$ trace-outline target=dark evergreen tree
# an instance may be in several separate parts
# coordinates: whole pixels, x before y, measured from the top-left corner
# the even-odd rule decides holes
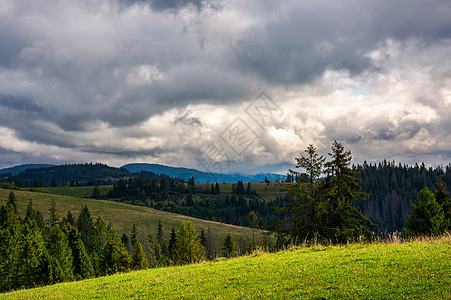
[[[428,188],[424,188],[418,195],[419,200],[417,204],[412,204],[412,208],[411,212],[407,217],[407,233],[414,236],[423,235],[437,235],[443,233],[446,228],[445,216],[442,207],[437,202],[433,193]]]
[[[113,236],[110,236],[100,254],[99,259],[99,267],[102,274],[109,275],[119,272],[125,272],[129,270],[131,261],[130,257],[120,240],[115,233]]]
[[[74,278],[72,263],[73,263],[72,251],[69,245],[68,237],[66,235],[60,228],[56,223],[55,225],[51,227],[47,241],[47,247],[48,253],[51,258],[55,260],[55,265],[58,267],[53,270],[52,279],[50,283],[53,283],[73,280]]]
[[[20,247],[21,236],[22,232],[21,231],[22,227],[20,223],[20,219],[14,210],[13,206],[9,204],[0,206],[0,282],[0,292],[9,290],[13,288],[17,288],[19,284],[17,276],[18,270],[21,263],[18,259],[18,255]]]
[[[444,226],[446,230],[451,231],[451,201],[450,194],[446,189],[446,185],[441,179],[436,185],[436,190],[434,194],[436,200],[439,205],[441,205],[444,215],[445,220],[444,221]]]
[[[134,270],[138,270],[147,269],[149,265],[141,244],[139,240],[140,239],[135,238],[132,247],[131,264],[131,268]]]
[[[229,258],[237,256],[238,254],[236,250],[236,245],[233,237],[231,233],[229,232],[226,237],[224,241],[223,248],[222,247],[223,252],[223,256]]]
[[[130,241],[126,233],[123,233],[122,237],[121,235],[121,241],[124,246],[129,253],[132,253],[132,249],[130,245]]]
[[[75,226],[76,223],[74,218],[71,212],[72,211],[68,211],[66,215],[62,220],[61,223],[62,225],[66,225],[67,223],[71,225],[71,226]]]
[[[89,210],[87,206],[85,205],[82,209],[79,216],[77,220],[77,227],[82,239],[88,253],[90,253],[94,252],[96,248],[94,239],[92,238],[93,234],[94,227],[92,218]]]
[[[9,196],[8,195],[8,200],[7,204],[12,206],[14,210],[15,213],[17,213],[17,205],[16,201],[17,203],[16,197],[13,191],[11,189]]]
[[[171,232],[170,239],[168,244],[168,248],[169,256],[172,258],[170,259],[174,259],[177,236],[176,238],[176,232],[174,227],[172,227]]]
[[[35,221],[31,219],[27,219],[23,226],[21,240],[19,244],[18,259],[19,264],[17,270],[17,280],[18,286],[29,287],[33,287],[39,285],[43,282],[42,273],[42,265],[46,249],[45,248],[45,243],[40,230]]]
[[[48,224],[50,230],[53,227],[58,224],[59,220],[57,213],[55,200],[53,199],[52,199],[50,208],[49,209],[49,217]]]
[[[83,242],[77,228],[72,226],[67,222],[63,228],[68,238],[68,244],[71,250],[73,259],[72,261],[73,271],[74,275],[76,279],[84,279],[94,277],[95,271],[92,265],[90,258]]]
[[[220,193],[220,187],[218,183],[219,182],[216,182],[215,187],[215,194],[219,195]]]
[[[332,146],[332,152],[328,154],[332,159],[325,164],[327,176],[325,180],[325,214],[323,219],[323,224],[319,231],[321,236],[334,242],[343,243],[361,237],[371,238],[372,234],[371,230],[375,225],[370,222],[367,217],[363,215],[359,212],[358,208],[353,205],[353,202],[360,199],[367,199],[370,195],[361,192],[360,179],[356,177],[357,172],[349,168],[352,157],[350,151],[346,151],[339,142],[335,141]]]

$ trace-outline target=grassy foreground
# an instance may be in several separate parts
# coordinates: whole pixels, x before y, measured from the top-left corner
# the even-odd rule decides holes
[[[66,215],[69,209],[75,217],[78,217],[82,207],[86,204],[94,218],[101,214],[107,222],[112,222],[119,234],[125,233],[130,234],[133,224],[136,224],[139,234],[143,237],[150,233],[154,237],[159,219],[162,222],[165,239],[169,241],[171,228],[174,227],[178,229],[182,220],[191,220],[198,231],[202,228],[206,230],[210,229],[218,248],[220,248],[228,232],[231,232],[237,241],[241,238],[245,240],[252,237],[252,229],[245,227],[237,226],[216,222],[198,219],[168,212],[162,211],[147,207],[135,206],[116,202],[91,199],[80,198],[35,192],[19,191],[14,191],[16,196],[19,215],[24,216],[29,200],[33,200],[33,207],[41,212],[46,220],[48,217],[48,213],[52,200],[55,200],[58,216],[61,218]],[[7,201],[10,190],[0,188],[0,204]]]
[[[35,289],[19,291],[1,295],[4,299],[102,298],[115,299],[136,298],[159,299],[197,298],[236,299],[287,298],[320,299],[326,298],[373,299],[449,299],[451,292],[451,238],[449,235],[438,239],[417,241],[401,244],[350,245],[339,247],[323,247],[299,248],[273,254],[261,253],[246,257],[188,266],[162,268],[116,275],[71,283],[66,283]]]

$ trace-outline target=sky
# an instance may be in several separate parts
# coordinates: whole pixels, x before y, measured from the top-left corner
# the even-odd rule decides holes
[[[231,173],[287,172],[310,143],[326,157],[334,140],[341,142],[352,154],[354,163],[388,161],[405,164],[424,163],[431,166],[448,165],[451,159],[451,2],[436,0],[325,1],[169,0],[0,0],[0,168],[29,163],[47,163],[100,162],[119,167],[127,163],[142,162],[194,168],[204,171]]]

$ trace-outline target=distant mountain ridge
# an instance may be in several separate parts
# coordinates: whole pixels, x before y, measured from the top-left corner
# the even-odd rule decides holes
[[[40,164],[30,164],[17,166],[0,170],[0,182],[5,182],[8,180],[12,180],[20,185],[26,182],[30,185],[35,183],[49,186],[53,182],[59,185],[63,182],[67,183],[71,180],[75,181],[79,181],[83,184],[91,182],[96,183],[99,179],[101,182],[106,181],[111,184],[114,180],[135,176],[143,171],[158,174],[164,174],[171,177],[177,177],[187,181],[192,177],[194,177],[195,182],[204,183],[209,182],[234,183],[240,180],[244,182],[262,182],[266,178],[271,181],[280,180],[285,180],[285,176],[271,173],[263,173],[254,175],[238,174],[224,174],[203,172],[195,169],[180,167],[172,167],[158,164],[138,163],[127,164],[119,168],[112,167],[99,163],[86,163],[84,164],[68,164],[62,165]]]
[[[20,165],[8,168],[0,169],[0,175],[10,173],[13,175],[16,175],[23,171],[27,170],[28,169],[34,169],[45,168],[54,166],[56,165],[50,164],[22,164],[24,165]]]
[[[194,181],[203,183],[208,182],[221,182],[232,183],[241,180],[244,182],[260,182],[265,180],[265,176],[269,181],[282,180],[286,180],[285,176],[271,173],[263,173],[254,175],[238,174],[225,174],[204,172],[200,170],[181,167],[172,167],[158,164],[140,163],[130,163],[121,167],[132,173],[137,173],[144,171],[152,172],[156,174],[165,174],[171,177],[178,177],[182,179],[187,180],[192,177],[196,180]]]

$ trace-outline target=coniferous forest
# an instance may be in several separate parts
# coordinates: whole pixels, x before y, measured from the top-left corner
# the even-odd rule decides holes
[[[273,251],[294,244],[314,242],[341,244],[357,240],[371,240],[378,235],[382,236],[394,231],[403,231],[407,236],[426,235],[437,235],[451,229],[451,203],[449,195],[451,180],[451,164],[446,167],[428,168],[424,165],[407,166],[385,161],[377,164],[351,165],[351,152],[335,141],[327,158],[316,153],[316,148],[310,144],[303,156],[296,158],[296,170],[291,170],[285,181],[278,184],[282,193],[273,199],[263,198],[251,184],[239,181],[228,191],[222,191],[219,183],[198,185],[193,177],[186,182],[182,179],[146,172],[121,178],[121,172],[101,164],[87,164],[66,166],[70,172],[64,177],[52,175],[50,186],[77,186],[94,184],[92,198],[123,202],[134,205],[146,206],[200,218],[272,231],[278,239],[272,242],[262,238],[259,246]],[[190,221],[181,223],[179,228],[172,228],[169,238],[164,236],[161,221],[155,231],[139,237],[135,225],[130,233],[119,237],[113,223],[108,223],[99,215],[94,220],[87,206],[83,207],[79,215],[75,216],[69,211],[62,217],[57,215],[56,202],[52,202],[47,219],[29,203],[24,217],[18,216],[15,193],[11,190],[8,201],[0,207],[0,279],[1,291],[45,285],[149,268],[189,264],[222,256],[230,258],[256,249],[257,245],[253,238],[244,248],[239,248],[230,233],[225,236],[223,245],[216,245],[209,229],[198,231]],[[104,177],[111,171],[119,178],[109,177],[113,184],[106,194],[100,194],[99,185],[107,183],[94,175]],[[21,177],[27,172],[7,178],[5,187],[28,187]],[[45,167],[28,173],[41,178],[36,185],[42,187],[48,184],[41,174],[49,174]],[[83,177],[76,176],[92,168],[93,174]]]
[[[229,250],[219,251],[209,230],[200,229],[199,232],[190,221],[182,221],[179,228],[172,228],[170,237],[164,236],[161,221],[154,230],[143,237],[138,235],[135,224],[132,231],[119,237],[113,223],[107,223],[100,215],[94,219],[87,206],[83,207],[79,215],[75,216],[69,211],[62,219],[57,215],[55,202],[50,206],[48,219],[44,219],[42,213],[34,208],[31,200],[28,205],[25,217],[20,217],[17,213],[15,193],[11,191],[7,203],[3,203],[0,208],[0,278],[0,292],[96,277],[122,272],[174,265],[183,265],[198,262],[202,260],[212,260],[219,256],[230,256]],[[231,245],[235,252],[233,236],[229,233],[224,239],[224,245]]]

